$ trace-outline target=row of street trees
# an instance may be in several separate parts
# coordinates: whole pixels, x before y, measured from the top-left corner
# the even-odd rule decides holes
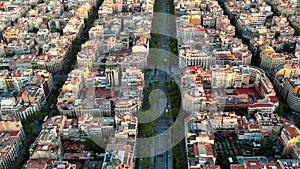
[[[152,26],[150,44],[150,49],[148,59],[149,63],[155,67],[152,70],[155,76],[157,75],[157,66],[162,65],[162,62],[166,61],[165,62],[169,67],[169,73],[171,73],[171,66],[176,64],[178,59],[176,55],[177,53],[176,27],[175,17],[168,17],[168,21],[170,26],[162,28],[168,29],[169,38],[168,36],[159,34],[161,31],[163,23],[162,17],[162,3],[164,3],[164,0],[155,0],[154,9],[154,14],[152,22]],[[179,113],[179,91],[178,87],[175,83],[170,82],[162,85],[165,85],[165,93],[167,90],[168,99],[171,99],[172,112],[168,113],[169,119],[175,119]],[[144,91],[144,103],[143,108],[146,110],[150,109],[151,103],[154,104],[157,102],[158,98],[150,97],[150,93],[155,89],[159,89],[159,80],[149,84],[147,88]],[[155,130],[157,123],[153,121],[149,123],[139,123],[139,131],[140,137],[144,138],[148,138],[153,136],[156,134]],[[139,162],[140,168],[149,168],[153,167],[152,161],[149,162],[149,158],[142,158]],[[143,117],[145,116],[144,112],[145,113],[149,114],[149,118],[153,119],[159,116],[158,112],[149,111],[144,111],[138,114]],[[150,148],[155,146],[153,145],[148,145],[146,139],[144,143],[143,142],[144,147],[140,147],[141,153],[145,152],[149,154]],[[176,151],[176,167],[182,169],[183,163],[181,158],[180,162],[181,155]],[[173,0],[168,0],[168,14],[174,15],[174,4]],[[168,46],[169,51],[162,51],[165,40],[167,38]],[[165,56],[166,60],[163,59]]]
[[[158,115],[158,112],[149,110],[151,106],[151,102],[153,105],[155,101],[155,99],[151,98],[151,93],[157,86],[157,82],[155,83],[149,83],[148,87],[144,90],[144,101],[143,110],[140,110],[136,115],[141,122],[138,125],[139,137],[144,138],[149,138],[155,136],[156,134],[155,128],[157,124],[155,120]],[[142,147],[139,147],[138,151],[141,156],[148,154],[150,154],[151,148],[150,146],[154,146],[149,144],[152,142],[149,140],[144,139],[142,145]],[[148,166],[152,166],[155,164],[152,164],[149,160],[149,158],[143,158],[139,160],[139,165],[143,168],[148,168]]]
[[[175,120],[178,115],[180,111],[180,97],[179,88],[176,82],[168,81],[166,81],[164,85],[164,89],[166,93],[167,97],[171,102],[171,108],[172,108],[171,112],[167,113],[166,116],[168,119],[172,119]]]
[[[177,65],[178,63],[178,42],[176,38],[176,20],[175,13],[174,0],[167,0],[168,8],[168,12],[170,16],[174,16],[175,17],[170,17],[169,24],[174,26],[170,27],[169,33],[170,35],[169,40],[169,44],[170,54],[167,60],[167,64],[169,67],[169,73],[171,73],[171,65]],[[173,118],[174,122],[179,115],[180,111],[181,100],[180,91],[179,87],[177,83],[172,81],[166,81],[164,85],[164,88],[168,98],[169,99],[171,100],[171,107],[172,109],[170,113],[166,114],[166,117],[169,119]],[[185,163],[183,160],[182,154],[182,150],[179,145],[184,144],[182,141],[174,147],[172,148],[173,160],[173,168],[177,169],[181,169],[185,167]],[[176,123],[176,121],[174,125],[173,123],[173,130],[176,130],[183,127],[181,123]],[[176,137],[180,138],[183,133],[179,133],[175,131],[173,131],[172,137]]]
[[[149,51],[148,59],[151,64],[155,66],[155,69],[148,69],[143,73],[155,71],[154,72],[155,76],[157,71],[157,66],[159,65],[161,60],[160,59],[158,49],[160,48],[160,44],[159,43],[161,39],[159,34],[155,33],[151,33],[150,43],[149,44],[151,49],[155,49]],[[148,87],[144,90],[143,110],[139,111],[137,115],[138,117],[143,116],[139,118],[144,118],[146,113],[150,115],[149,108],[150,110],[151,105],[149,96],[152,91],[154,87],[153,83],[149,83]],[[157,123],[153,122],[151,123],[139,123],[138,125],[139,137],[144,138],[149,138],[154,135],[156,134],[154,129]],[[142,145],[143,146],[138,149],[140,156],[142,156],[146,154],[149,154],[150,150],[150,141],[148,141],[148,144],[146,139],[144,139]],[[139,164],[140,168],[147,168],[150,166],[155,165],[149,163],[149,158],[142,158],[139,160]],[[151,32],[159,32],[159,20],[153,19],[152,22],[152,28]],[[161,10],[159,4],[157,4],[159,0],[156,0],[154,6],[154,13]],[[155,17],[155,13],[153,17],[154,19]]]
[[[38,135],[40,130],[40,126],[43,122],[44,118],[50,113],[51,116],[59,115],[59,113],[56,108],[56,104],[58,95],[59,93],[59,89],[62,85],[63,83],[62,81],[58,81],[55,86],[54,90],[52,91],[48,100],[42,110],[38,112],[36,112],[29,116],[24,120],[22,120],[22,125],[26,136],[26,140],[23,146],[25,147],[24,149],[25,151],[20,154],[14,163],[12,167],[14,169],[20,169],[25,163],[29,157],[29,152],[26,151],[29,147],[31,143],[33,143],[35,139]],[[33,126],[37,126],[34,129]]]
[[[173,157],[173,168],[178,169],[182,169],[184,168],[184,164],[183,160],[181,156],[181,153],[179,144],[177,145],[172,149]]]

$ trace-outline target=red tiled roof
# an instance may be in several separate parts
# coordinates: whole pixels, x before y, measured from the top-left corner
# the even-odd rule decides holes
[[[87,152],[82,152],[80,153],[74,153],[66,154],[64,158],[66,160],[71,160],[75,158],[73,157],[79,157],[77,158],[84,157],[89,153]]]
[[[202,66],[190,66],[185,69],[186,73],[187,72],[200,70],[203,71],[204,70]]]
[[[272,132],[261,132],[262,135],[272,135]]]
[[[280,142],[283,142],[283,140],[281,136],[279,138]]]
[[[233,164],[229,166],[231,167],[229,168],[234,169],[245,169],[244,165],[240,164]]]
[[[273,105],[269,103],[264,103],[266,104],[261,103],[263,104],[250,104],[249,107],[273,107]]]
[[[297,127],[288,127],[286,128],[285,128],[289,134],[291,138],[292,138],[296,137],[300,135],[299,131]]]
[[[251,124],[249,127],[251,128],[249,129],[259,129],[259,125],[255,124]]]
[[[260,162],[257,160],[253,161],[247,161],[244,163],[248,166],[260,166]]]
[[[255,89],[254,87],[250,88],[236,88],[235,91],[237,94],[243,94],[252,95],[252,93],[255,97],[259,98],[259,94],[258,93]]]
[[[194,149],[194,152],[195,156],[199,156],[198,148],[197,144],[195,144],[193,145]]]
[[[279,102],[278,98],[275,96],[269,96],[269,97],[271,100],[272,101],[275,103]]]
[[[291,123],[291,121],[287,119],[284,119],[284,123]]]
[[[13,131],[8,133],[10,133],[10,136],[17,136],[19,132],[20,131]]]
[[[207,156],[208,155],[213,155],[213,152],[208,150],[213,148],[212,147],[211,144],[205,144],[205,148]]]

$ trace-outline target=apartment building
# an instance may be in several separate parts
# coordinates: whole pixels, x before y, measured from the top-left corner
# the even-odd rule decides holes
[[[61,141],[59,129],[61,129],[66,119],[66,117],[62,116],[57,117],[49,118],[43,126],[41,131],[35,141],[30,147],[29,149],[30,157],[25,166],[26,169],[37,168],[44,168],[48,166],[49,165],[53,164],[54,161],[59,160],[60,156],[61,158],[63,154],[62,142]]]
[[[276,67],[279,65],[284,64],[289,64],[294,65],[298,64],[299,60],[292,54],[291,55],[282,53],[276,53],[276,52],[272,47],[268,46],[260,53],[260,68],[261,68],[267,72],[274,72]]]
[[[1,17],[0,22],[0,32],[2,32],[7,28],[12,26],[10,21],[8,17]]]
[[[102,168],[112,167],[114,168],[118,167],[123,168],[134,169],[135,165],[135,150],[137,133],[137,129],[138,119],[128,114],[119,114],[122,116],[116,116],[116,127],[115,136],[111,137],[110,138],[108,142],[107,146],[105,150],[104,162]]]
[[[283,127],[283,119],[277,115],[272,113],[267,113],[263,111],[256,113],[255,116],[256,122],[258,123],[260,130],[262,138],[273,139],[279,135],[281,130]]]
[[[238,67],[220,66],[216,65],[211,67],[211,73],[212,77],[211,82],[211,87],[214,88],[228,88],[232,87],[237,88],[242,88],[240,87],[249,85],[250,81],[250,74],[246,67]]]
[[[295,31],[299,33],[300,29],[299,25],[300,27],[299,16],[297,15],[293,15],[289,17],[288,16],[288,21],[290,21],[291,27],[292,25],[295,29]]]
[[[184,15],[181,16],[176,19],[177,29],[177,38],[179,41],[179,61],[181,68],[186,66],[197,65],[207,68],[211,65],[218,64],[223,65],[227,64],[231,66],[244,65],[250,65],[252,57],[252,55],[247,46],[243,44],[240,39],[234,38],[235,32],[235,28],[231,25],[229,20],[227,16],[220,14],[212,14],[209,10],[206,14],[204,11],[202,18],[198,18],[196,14]],[[206,8],[210,8],[209,4]],[[219,17],[212,17],[216,15]],[[208,3],[214,3],[209,1]]]
[[[126,68],[135,67],[142,70],[143,69],[147,67],[147,58],[148,54],[144,52],[137,52],[135,53],[133,52],[131,53],[127,56],[126,57],[121,63],[121,70],[126,70]]]
[[[12,2],[8,1],[4,3],[3,4],[3,10],[0,11],[0,16],[9,19],[11,21],[15,22],[17,19],[22,17],[22,16],[26,14],[26,12],[30,9],[30,5],[26,4],[22,4],[18,5],[19,4],[15,4]]]
[[[273,36],[274,35],[268,35],[266,36],[261,36],[258,38],[254,38],[250,39],[250,44],[249,48],[255,56],[256,56],[260,55],[260,51],[261,52],[270,46],[271,47],[276,51],[278,51],[275,53],[281,52],[281,54],[286,55],[288,55],[287,60],[286,58],[285,62],[295,62],[299,60],[297,56],[296,57],[297,54],[282,52],[280,51],[286,50],[286,46],[284,46],[288,44],[292,47],[295,46],[296,51],[298,51],[297,46],[297,37],[293,36],[281,36],[279,35],[275,40]]]
[[[41,29],[43,28],[39,29],[37,33],[37,37],[36,40],[38,44],[45,44],[48,39],[48,36],[50,32],[48,29]]]
[[[112,96],[110,86],[104,72],[91,72],[86,68],[80,68],[76,69],[69,73],[68,78],[64,85],[63,84],[62,90],[60,94],[57,99],[58,99],[57,105],[58,109],[62,114],[77,117],[81,116],[87,113],[90,113],[95,116],[111,116],[111,102],[110,100]]]
[[[1,114],[15,114],[18,118],[22,119],[26,119],[30,115],[38,111],[43,107],[46,102],[46,98],[48,97],[51,92],[53,88],[53,84],[52,75],[48,71],[44,70],[37,70],[33,71],[32,69],[18,69],[2,74],[2,87],[3,91],[0,93],[4,96],[1,100]]]
[[[100,140],[106,141],[112,136],[114,136],[115,132],[115,126],[114,128],[115,123],[115,119],[112,117],[95,117],[89,114],[85,114],[85,115],[79,117],[78,120],[78,128],[85,133],[88,137],[102,139]]]
[[[88,34],[89,32],[89,38],[92,39],[99,39],[99,40],[103,39],[104,34],[104,30],[103,25],[97,25],[93,27],[89,30]]]
[[[70,119],[65,120],[65,123],[61,133],[62,133],[62,138],[66,140],[70,140],[75,141],[80,139],[80,128],[78,126],[78,119],[74,118]]]
[[[281,163],[277,161],[278,162],[264,162],[261,160],[245,160],[240,164],[232,164],[230,165],[230,169],[239,169],[256,168],[272,168],[281,169],[282,167],[281,168]],[[258,159],[260,159],[259,157]]]
[[[277,33],[281,36],[285,37],[286,36],[293,36],[295,32],[295,30],[290,26],[287,18],[283,16],[274,16],[272,19],[272,25],[274,25],[270,28],[276,30],[276,34]]]
[[[214,116],[211,120],[210,118],[210,123],[212,127],[215,131],[220,131],[225,130],[229,131],[232,130],[233,132],[238,124],[238,117],[233,111],[231,112],[218,112],[212,115]]]
[[[115,101],[115,106],[116,104],[115,111],[117,113],[124,113],[128,112],[132,113],[136,112],[141,109],[142,103],[143,94],[144,80],[144,75],[141,69],[135,68],[127,68],[122,74],[121,84],[119,92]]]
[[[64,61],[68,51],[65,50],[57,44],[58,45],[52,46],[54,47],[49,47],[49,50],[42,55],[37,56],[36,54],[27,54],[15,55],[11,63],[11,68],[13,69],[18,68],[37,69],[35,68],[42,69],[46,69],[50,72],[59,72],[63,70]]]
[[[53,91],[54,86],[53,77],[51,73],[46,70],[35,69],[34,72],[34,74],[35,76],[44,78],[44,81],[40,81],[40,83],[37,83],[44,91],[46,98],[50,96],[52,89]]]
[[[240,117],[238,120],[238,124],[235,131],[236,131],[236,134],[239,140],[259,141],[261,140],[261,134],[260,129],[258,124],[253,123],[251,124],[246,117]]]
[[[299,145],[300,136],[299,129],[293,125],[291,124],[289,125],[285,125],[282,130],[279,137],[279,142],[281,146],[282,150],[282,155],[291,155],[292,153],[293,146],[298,145]]]
[[[209,71],[200,66],[194,66],[186,67],[182,72],[181,84],[182,98],[183,102],[182,105],[184,110],[188,112],[201,111],[210,111],[219,109],[221,111],[230,111],[241,110],[243,109],[251,114],[256,111],[260,110],[262,111],[273,112],[279,104],[279,102],[275,95],[276,94],[271,83],[262,70],[255,67],[247,66],[235,66],[231,67],[227,66],[220,66],[211,66]]]
[[[185,137],[186,152],[187,158],[188,168],[202,168],[211,166],[215,164],[216,160],[216,158],[212,146],[214,143],[214,139],[213,132],[210,128],[209,124],[207,121],[207,119],[203,119],[205,112],[196,112],[198,113],[193,113],[191,116],[186,119],[185,126]]]
[[[191,50],[189,46],[182,45],[179,50],[179,63],[180,67],[193,66],[201,66],[204,68],[209,68],[213,61],[213,57],[205,52],[200,50],[192,49]]]
[[[122,72],[118,66],[111,65],[109,66],[104,70],[105,72],[105,76],[107,79],[109,84],[111,84],[111,86],[118,86],[122,85],[120,84],[121,82]]]
[[[84,21],[84,19],[83,18],[79,18],[73,17],[75,18],[71,18],[68,23],[63,29],[63,36],[67,37],[70,41],[76,40],[74,39],[79,36],[83,30],[85,26]]]
[[[5,111],[5,113],[16,113],[17,116],[21,119],[25,119],[29,116],[36,112],[40,111],[45,104],[46,103],[46,99],[44,91],[43,92],[42,88],[36,87],[25,87],[27,88],[22,88],[18,93],[16,97],[17,101],[17,104],[15,105],[11,104],[10,106],[13,106],[13,112],[9,112]]]
[[[300,154],[299,147],[300,149],[299,145],[294,145],[292,148],[291,153],[293,158],[296,159],[300,159]]]
[[[299,111],[299,106],[298,101],[299,103],[299,97],[298,93],[299,89],[299,80],[297,79],[287,79],[285,83],[284,82],[285,87],[283,93],[286,94],[285,97],[287,102],[292,109],[297,112]]]
[[[273,7],[275,11],[284,16],[291,16],[296,14],[297,12],[297,10],[293,7],[296,2],[294,1],[290,1],[284,2],[286,1],[281,1],[277,2],[273,0],[269,0],[266,2],[269,2],[272,7]]]
[[[141,12],[153,13],[154,1],[150,0],[145,0],[147,1],[143,1],[141,7]]]
[[[216,21],[216,28],[217,30],[221,30],[225,32],[227,36],[232,36],[232,38],[235,34],[235,27],[232,25],[231,24],[229,19],[227,15],[222,15],[222,16],[217,18]]]
[[[183,101],[182,106],[184,111],[191,112],[201,110],[206,110],[203,108],[207,107],[208,109],[209,105],[209,101],[212,101],[212,97],[207,97],[205,92],[204,91],[203,83],[201,82],[201,78],[201,74],[204,74],[204,78],[209,84],[210,78],[211,78],[209,73],[208,72],[204,72],[204,69],[200,66],[193,66],[195,67],[190,67],[186,68],[186,69],[182,76],[181,84],[183,95]],[[200,77],[196,77],[199,73]]]
[[[142,69],[147,66],[147,58],[149,51],[149,39],[143,36],[138,36],[134,39],[133,44],[133,45],[129,54],[126,53],[122,56],[126,56],[121,63],[122,64],[124,64],[122,69],[126,67],[136,67]],[[134,63],[136,64],[133,64]]]
[[[71,164],[70,162],[66,161],[56,161],[52,164],[51,169],[76,169],[76,164]]]
[[[201,18],[197,15],[184,15],[177,18],[176,17],[177,33],[177,38],[181,39],[184,41],[189,41],[194,39],[195,38],[204,36],[205,32],[205,30],[201,25]]]
[[[128,29],[133,31],[133,35],[134,37],[143,36],[148,39],[150,39],[150,34],[152,22],[152,14],[150,13],[135,13],[131,15],[131,20],[130,18],[129,23],[130,24],[126,25],[125,29]]]
[[[91,72],[93,68],[93,64],[97,57],[99,56],[101,48],[100,49],[101,42],[98,40],[90,40],[81,45],[81,51],[77,53],[77,67],[87,67]]]
[[[109,15],[111,15],[113,13],[113,9],[114,3],[112,0],[108,0],[104,1],[102,5],[99,7],[98,12],[98,16]]]
[[[15,116],[13,115],[1,115],[0,120],[0,130],[1,150],[0,167],[4,169],[8,169],[11,168],[11,167],[18,156],[25,140],[25,134],[22,125],[21,121]]]
[[[88,69],[86,68],[82,68],[84,69],[76,69],[70,72],[69,76],[68,74],[68,78],[65,82],[62,88],[62,90],[58,97],[58,99],[57,106],[59,111],[63,113],[64,111],[65,113],[70,112],[71,114],[73,107],[73,103],[75,100],[79,95],[80,89],[83,85],[83,79],[85,75],[86,77],[88,73]]]
[[[299,89],[299,80],[298,76],[300,75],[299,67],[295,65],[294,66],[292,65],[287,64],[283,65],[280,65],[276,68],[274,82],[274,86],[282,97],[285,99],[290,108],[294,111],[299,112],[300,108],[298,102],[300,101],[298,87]]]
[[[246,38],[250,39],[251,38],[258,37],[261,35],[265,35],[267,34],[269,30],[264,26],[266,17],[266,15],[259,13],[254,13],[250,14],[243,14],[239,15],[237,21],[237,25],[238,31],[240,31],[243,37]]]
[[[75,16],[83,18],[87,18],[86,19],[90,16],[92,8],[92,7],[91,3],[87,2],[88,3],[83,4],[78,8],[77,8],[75,12]]]
[[[14,40],[24,39],[24,37],[27,33],[27,31],[21,28],[17,29],[19,28],[8,27],[3,33],[3,37],[6,41],[11,42]]]
[[[45,129],[49,129],[56,128],[58,132],[62,132],[66,124],[67,120],[68,120],[66,116],[60,115],[61,116],[56,116],[47,118],[45,122],[42,124],[42,128]]]
[[[5,50],[5,45],[4,47],[5,43],[0,43],[0,57],[4,57],[6,53]]]

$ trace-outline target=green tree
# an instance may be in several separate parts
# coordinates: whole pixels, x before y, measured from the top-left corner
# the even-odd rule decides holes
[[[264,155],[271,155],[275,154],[275,151],[274,151],[272,142],[265,138],[265,139],[262,140],[261,144],[261,148],[259,152],[259,154]]]
[[[139,163],[140,162],[141,169],[142,168],[148,168],[148,164],[149,164],[148,158],[144,158],[140,159]]]
[[[179,109],[178,106],[173,106],[172,111],[172,115],[173,117],[177,117],[179,113]]]
[[[284,104],[280,102],[279,106],[278,107],[275,111],[274,113],[280,115],[278,116],[282,116],[284,113]]]
[[[137,114],[136,112],[136,116],[137,116],[139,120],[146,122],[150,122],[153,121],[158,118],[159,114],[158,111],[154,111],[150,110],[145,111],[141,110],[140,112],[139,110]]]
[[[50,107],[49,104],[46,104],[43,109],[43,111],[47,111],[46,112],[50,111]]]
[[[173,113],[171,112],[169,112],[165,114],[165,117],[169,120],[171,120],[173,117]]]
[[[56,109],[55,109],[51,111],[51,115],[54,116],[56,116],[60,114]]]
[[[149,83],[148,88],[149,91],[150,89],[150,93],[151,92],[153,88],[153,84],[151,83]]]
[[[150,124],[150,127],[154,129],[157,125],[157,122],[156,121],[152,121]]]
[[[286,43],[283,45],[283,49],[281,49],[285,52],[292,53],[294,52],[294,48],[290,43]]]
[[[173,160],[174,168],[176,169],[180,169],[184,168],[183,163],[183,161],[181,157],[181,154],[179,145],[177,145],[172,149],[173,155]]]
[[[159,82],[158,80],[155,80],[154,83],[155,88],[158,88]]]
[[[26,158],[24,154],[23,154],[19,156],[18,157],[14,163],[13,164],[12,168],[14,169],[18,169],[22,168],[22,166],[27,157]]]
[[[84,143],[85,149],[85,150],[90,151],[92,151],[96,153],[103,153],[105,152],[103,148],[102,148],[98,145],[97,145],[93,139],[89,138],[87,138]]]
[[[172,65],[176,65],[177,63],[177,61],[176,56],[170,53],[168,58],[167,58],[166,62],[168,66],[169,71],[169,75],[171,72],[171,67]]]
[[[144,73],[149,73],[153,70],[150,68],[145,68],[144,71]]]
[[[63,86],[64,82],[65,81],[59,80],[58,80],[55,86],[59,88]]]
[[[154,71],[155,76],[157,72],[157,66],[160,64],[161,60],[160,56],[159,55],[159,51],[156,49],[152,50],[151,50],[149,58],[150,63],[155,66]]]

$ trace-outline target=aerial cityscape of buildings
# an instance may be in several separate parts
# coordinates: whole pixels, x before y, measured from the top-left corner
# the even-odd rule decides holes
[[[300,168],[300,12],[299,3],[294,0],[279,1],[269,0],[165,0],[1,0],[0,6],[0,169],[139,169],[150,168],[227,169],[273,169]],[[146,145],[140,145],[140,138],[161,135],[175,123],[178,112],[183,112],[186,116],[182,123],[183,141],[161,154],[151,153],[167,147],[162,146],[168,144],[165,135]],[[156,89],[166,92],[167,102],[157,120],[153,122],[144,122],[139,113],[153,113],[144,115],[150,118],[155,114],[154,108],[161,104],[161,96],[150,96],[150,92]],[[152,52],[153,47],[169,51],[175,51],[176,59],[169,62],[161,52]],[[170,31],[166,25],[176,30],[172,38],[161,35],[156,30]],[[167,13],[173,17],[165,15],[156,16],[160,12]],[[167,22],[158,25],[157,18]],[[144,157],[138,156],[142,153],[153,155]],[[160,70],[167,67],[169,72]],[[176,39],[175,47],[171,39]],[[175,92],[171,86],[177,86]],[[173,140],[174,135],[167,138]],[[180,90],[180,96],[175,95]]]

